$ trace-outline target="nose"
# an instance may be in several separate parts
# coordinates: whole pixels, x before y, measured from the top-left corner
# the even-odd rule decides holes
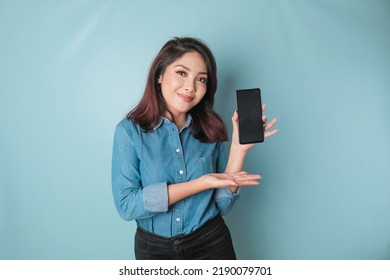
[[[190,92],[191,93],[195,91],[195,81],[189,80],[185,83],[184,88],[186,92]]]

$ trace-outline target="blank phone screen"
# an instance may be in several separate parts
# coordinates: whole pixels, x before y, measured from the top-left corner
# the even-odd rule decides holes
[[[260,89],[256,88],[255,89],[237,90],[236,93],[236,97],[237,109],[239,117],[238,121],[239,127],[239,140],[241,144],[264,142],[264,135],[262,119],[262,113],[261,96]]]

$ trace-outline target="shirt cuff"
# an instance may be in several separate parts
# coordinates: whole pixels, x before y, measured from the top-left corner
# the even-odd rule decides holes
[[[232,192],[229,187],[225,187],[227,188],[220,188],[216,189],[214,198],[216,202],[231,199],[233,198],[238,199],[240,196],[240,189],[239,187],[235,193],[232,193]]]
[[[155,183],[144,187],[143,191],[143,195],[144,209],[147,211],[155,213],[163,213],[168,211],[168,195],[167,184],[166,182],[162,182],[160,183]]]

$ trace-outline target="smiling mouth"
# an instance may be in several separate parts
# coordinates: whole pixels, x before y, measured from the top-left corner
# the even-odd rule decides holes
[[[183,101],[187,102],[191,102],[194,98],[190,96],[184,94],[178,93],[178,95]]]

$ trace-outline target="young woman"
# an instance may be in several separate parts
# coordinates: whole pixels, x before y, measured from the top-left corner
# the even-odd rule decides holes
[[[171,39],[162,48],[152,63],[143,97],[139,104],[117,125],[114,138],[112,169],[112,183],[114,202],[121,217],[126,220],[136,220],[138,228],[135,237],[135,259],[236,259],[230,233],[221,216],[227,214],[239,196],[239,187],[257,185],[261,177],[255,174],[248,174],[242,170],[246,154],[254,144],[240,145],[238,139],[237,112],[232,116],[233,128],[232,141],[228,159],[224,143],[228,138],[223,121],[213,110],[214,96],[217,87],[216,64],[210,49],[201,40],[185,37]],[[263,117],[265,137],[275,134],[278,130],[271,130],[277,119],[268,122]]]

